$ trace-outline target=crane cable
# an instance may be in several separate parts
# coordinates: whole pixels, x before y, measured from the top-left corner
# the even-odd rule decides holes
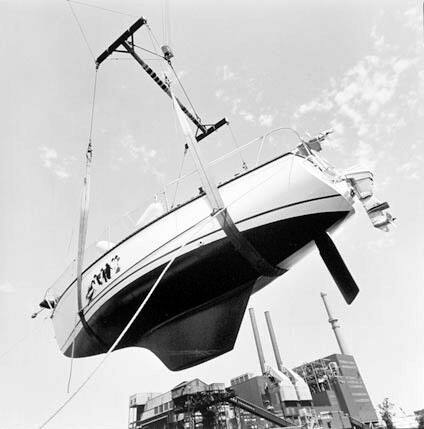
[[[48,423],[55,418],[87,384],[103,365],[106,360],[115,349],[134,322],[147,303],[162,279],[170,267],[183,250],[192,240],[196,233],[200,232],[205,227],[214,219],[221,214],[231,206],[268,181],[281,171],[278,168],[263,180],[257,183],[224,207],[202,219],[193,226],[193,231],[180,247],[175,252],[175,254],[165,267],[152,287],[147,295],[121,333],[106,353],[104,357],[72,394],[37,428],[42,429],[46,427]]]
[[[95,74],[91,108],[89,132],[88,145],[86,152],[86,165],[81,202],[80,217],[78,242],[77,265],[77,306],[78,312],[75,316],[76,320],[78,316],[85,328],[86,324],[83,312],[82,299],[82,272],[83,268],[87,231],[89,209],[90,191],[90,174],[93,151],[92,139],[94,119],[95,104],[96,98],[98,69],[96,66]],[[70,368],[67,385],[67,392],[69,392],[73,370],[73,366],[75,342],[75,336],[72,343],[72,348]]]
[[[88,41],[87,37],[83,28],[76,14],[72,5],[72,3],[70,0],[66,0],[67,4],[68,4],[81,33],[82,36],[93,60],[94,61],[96,60],[95,56]]]
[[[81,204],[79,232],[78,244],[77,267],[77,288],[78,312],[82,312],[82,299],[81,294],[82,290],[82,271],[83,267],[87,230],[87,226],[89,210],[90,190],[90,174],[93,150],[92,139],[94,116],[95,103],[96,97],[98,68],[96,66],[93,92],[91,108],[90,123],[88,144],[86,152],[86,160],[85,173],[83,185],[83,192]]]

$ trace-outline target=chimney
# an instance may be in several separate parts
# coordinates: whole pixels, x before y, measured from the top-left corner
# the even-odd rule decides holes
[[[280,353],[276,339],[276,338],[271,318],[269,311],[265,311],[265,316],[271,341],[278,370],[283,371],[283,365]]]
[[[265,362],[264,355],[260,338],[256,322],[254,310],[253,308],[249,308],[249,312],[254,336],[260,364],[261,368],[262,374],[265,374],[266,371],[265,366]]]
[[[326,298],[327,294],[321,292],[321,296],[329,318],[328,320],[333,330],[338,344],[341,352],[341,354],[349,354],[340,331],[340,326],[337,322],[339,320],[333,317]]]

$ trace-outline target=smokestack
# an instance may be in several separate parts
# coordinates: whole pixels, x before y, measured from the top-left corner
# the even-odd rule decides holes
[[[333,330],[338,344],[341,352],[343,354],[349,354],[340,331],[340,325],[336,322],[338,322],[338,319],[334,318],[332,315],[326,298],[327,294],[321,292],[321,296],[329,318],[328,320]]]
[[[253,308],[249,308],[249,312],[251,320],[252,327],[257,350],[262,373],[263,375],[266,372],[264,355],[258,330],[256,322],[254,310]]]
[[[280,353],[276,339],[275,333],[273,327],[271,317],[269,311],[265,311],[265,316],[271,341],[278,370],[283,371],[283,365]]]

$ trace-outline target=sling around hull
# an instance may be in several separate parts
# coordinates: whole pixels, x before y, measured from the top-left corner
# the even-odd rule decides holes
[[[171,370],[182,369],[210,359],[232,349],[250,295],[270,283],[274,278],[261,276],[232,246],[216,219],[210,216],[211,210],[205,195],[200,196],[172,211],[132,234],[84,270],[82,285],[86,327],[74,316],[77,312],[76,280],[69,285],[63,285],[64,290],[56,306],[53,319],[56,336],[60,349],[66,356],[83,357],[105,352],[120,334],[168,262],[178,253],[176,259],[141,313],[117,348],[136,346],[150,348]],[[350,187],[344,182],[335,184],[315,166],[304,158],[289,153],[235,178],[220,186],[219,191],[230,215],[241,232],[266,260],[284,270],[288,270],[308,249],[316,236],[337,226],[353,212]],[[108,265],[110,270],[110,279],[90,294],[89,289],[93,277]]]

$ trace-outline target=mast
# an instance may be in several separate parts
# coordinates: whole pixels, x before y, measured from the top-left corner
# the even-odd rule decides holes
[[[172,94],[174,104],[174,108],[185,138],[186,144],[189,148],[201,178],[207,198],[213,213],[220,212],[215,216],[221,227],[234,247],[259,274],[270,277],[276,277],[284,273],[285,270],[272,266],[241,233],[228,212],[217,186],[203,161],[196,139],[176,99]]]
[[[216,217],[222,229],[235,249],[249,264],[258,274],[270,277],[277,277],[287,271],[270,264],[242,234],[238,229],[225,206],[217,186],[209,172],[205,163],[202,158],[198,142],[212,133],[228,122],[225,118],[212,125],[203,125],[199,118],[192,115],[171,91],[169,84],[163,82],[153,70],[135,53],[134,34],[137,30],[147,23],[146,19],[142,17],[119,37],[97,58],[96,63],[97,69],[113,52],[125,52],[130,54],[136,61],[156,83],[173,101],[174,107],[188,146],[193,157],[203,185],[209,203],[214,214],[219,212]],[[163,46],[164,58],[171,66],[170,60],[172,56],[167,48]],[[195,136],[187,121],[187,116],[197,127]],[[196,134],[200,130],[202,134]]]

